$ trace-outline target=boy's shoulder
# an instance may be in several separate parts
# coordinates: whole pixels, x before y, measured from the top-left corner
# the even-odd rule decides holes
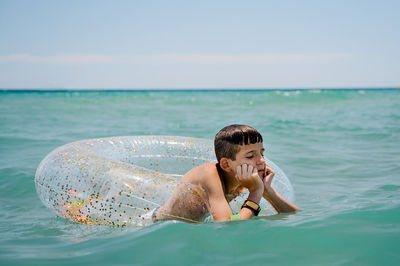
[[[218,171],[216,166],[216,162],[209,162],[195,167],[189,171],[182,177],[182,181],[191,183],[196,184],[206,185],[210,183],[214,183],[216,181],[220,182]]]

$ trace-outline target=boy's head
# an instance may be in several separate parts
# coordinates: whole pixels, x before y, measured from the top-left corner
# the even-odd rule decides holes
[[[214,146],[216,155],[218,162],[224,157],[232,160],[236,160],[236,155],[239,151],[241,145],[246,145],[258,143],[263,141],[261,134],[255,129],[249,126],[245,125],[241,125],[233,124],[234,125],[227,126],[220,130],[216,135],[214,141]]]

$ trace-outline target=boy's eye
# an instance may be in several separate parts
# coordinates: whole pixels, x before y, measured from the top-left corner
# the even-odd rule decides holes
[[[253,155],[247,157],[246,158],[250,159],[254,157]]]

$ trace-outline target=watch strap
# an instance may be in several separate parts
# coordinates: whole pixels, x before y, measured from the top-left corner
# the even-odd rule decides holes
[[[254,215],[254,216],[258,216],[258,215],[261,210],[260,206],[257,203],[250,200],[246,200],[242,206],[241,208],[247,208],[253,211]]]

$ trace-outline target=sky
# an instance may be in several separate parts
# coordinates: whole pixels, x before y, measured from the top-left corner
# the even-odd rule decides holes
[[[270,89],[289,88],[384,88],[400,86],[400,1],[396,0],[339,0],[235,1],[213,0],[192,1],[188,0],[130,1],[90,1],[0,0],[0,88],[9,89],[224,89],[266,88]]]

